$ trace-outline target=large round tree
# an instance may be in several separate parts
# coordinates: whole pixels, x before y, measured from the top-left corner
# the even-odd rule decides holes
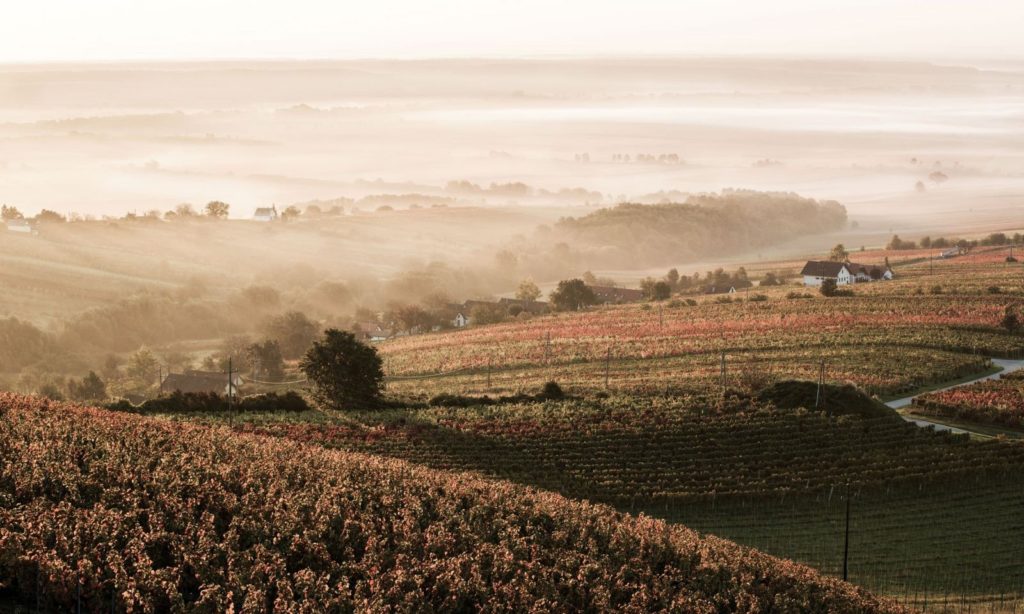
[[[329,328],[320,340],[315,341],[300,363],[300,368],[313,386],[312,393],[315,400],[323,406],[334,409],[347,409],[371,407],[380,404],[383,378],[382,362],[375,349],[361,342],[351,333]]]

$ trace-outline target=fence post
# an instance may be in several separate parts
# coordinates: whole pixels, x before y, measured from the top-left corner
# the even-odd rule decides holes
[[[610,363],[611,345],[607,349],[605,371],[605,389],[607,390],[609,387]]]
[[[843,565],[843,580],[848,582],[848,563],[849,541],[850,509],[850,496],[849,483],[847,483],[846,488],[845,524],[844,544]]]
[[[720,368],[721,372],[721,378],[722,396],[724,397],[726,393],[726,355],[724,351],[721,354],[721,364]]]

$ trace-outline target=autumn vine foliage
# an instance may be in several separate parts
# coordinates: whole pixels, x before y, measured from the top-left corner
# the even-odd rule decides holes
[[[507,483],[426,469],[392,460],[198,426],[0,395],[0,597],[0,602],[39,603],[44,610],[121,611],[269,612],[378,611],[522,611],[589,610],[716,612],[898,612],[901,607],[807,568],[679,527]]]

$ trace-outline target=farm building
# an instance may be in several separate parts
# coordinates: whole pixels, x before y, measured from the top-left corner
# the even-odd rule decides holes
[[[12,219],[6,221],[6,231],[31,234],[36,232],[29,221],[24,219]]]
[[[276,205],[269,208],[263,207],[256,209],[253,218],[254,221],[265,222],[270,222],[275,221],[280,217],[276,209]]]
[[[865,265],[848,262],[820,261],[808,261],[801,272],[805,286],[820,286],[827,279],[835,280],[837,285],[845,285],[873,281],[890,280],[894,277],[891,268],[884,265]]]
[[[384,328],[379,324],[375,322],[357,322],[354,327],[357,336],[366,341],[376,342],[386,340],[392,336],[392,332]]]
[[[601,304],[620,304],[640,301],[646,298],[645,294],[642,290],[604,286],[588,286],[593,292]]]
[[[501,298],[497,303],[508,310],[512,310],[513,307],[517,307],[521,312],[526,312],[532,315],[541,315],[549,312],[549,306],[547,302],[539,301],[533,301],[510,298]]]
[[[229,394],[228,373],[191,370],[187,370],[180,374],[169,373],[161,383],[161,391],[166,393],[176,391],[187,393],[206,393]],[[243,381],[240,374],[234,373],[231,379],[231,393],[236,396]]]
[[[753,283],[748,280],[738,280],[727,284],[717,285],[709,285],[704,288],[704,294],[733,294],[741,290],[744,290],[753,287]]]

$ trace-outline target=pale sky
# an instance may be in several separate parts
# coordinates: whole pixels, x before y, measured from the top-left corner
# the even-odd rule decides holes
[[[123,60],[409,58],[463,56],[625,55],[712,55],[843,56],[931,59],[1024,59],[1024,0],[849,0],[359,0],[160,0],[8,0],[0,13],[0,62]]]

